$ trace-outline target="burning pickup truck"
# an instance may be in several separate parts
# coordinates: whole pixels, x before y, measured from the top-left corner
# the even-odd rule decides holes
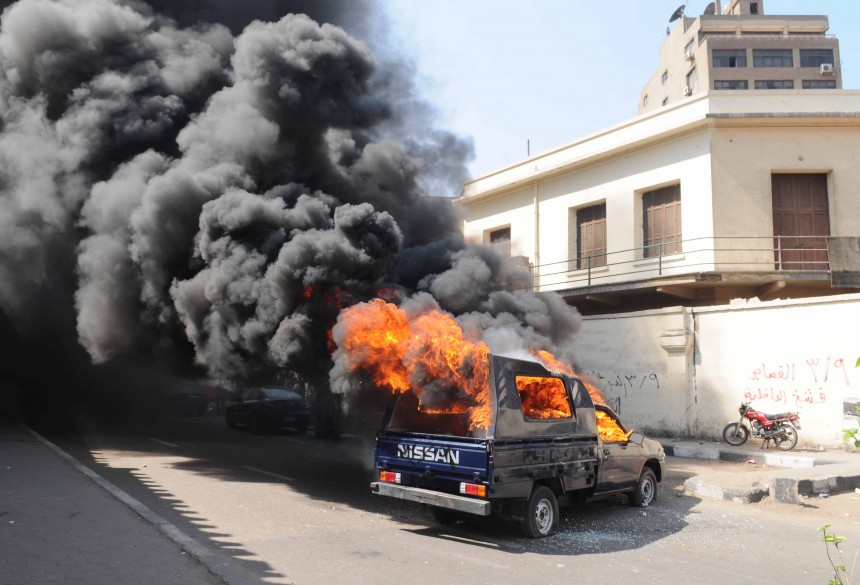
[[[655,502],[658,482],[664,477],[665,456],[661,445],[637,432],[627,431],[609,407],[594,403],[584,382],[573,376],[551,371],[541,363],[489,355],[488,400],[478,408],[433,408],[421,403],[414,393],[401,393],[387,413],[376,442],[375,463],[380,479],[370,485],[374,493],[434,506],[434,514],[443,523],[459,512],[480,515],[499,514],[517,519],[525,536],[536,538],[551,536],[559,524],[559,506],[625,493],[631,505],[642,506]]]

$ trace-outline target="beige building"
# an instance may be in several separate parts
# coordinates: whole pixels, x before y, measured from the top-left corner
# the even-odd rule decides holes
[[[660,65],[641,92],[638,111],[644,113],[681,101],[694,94],[709,91],[782,90],[792,89],[817,90],[842,89],[838,39],[828,33],[829,25],[828,16],[790,16],[765,14],[763,0],[729,0],[721,14],[718,1],[710,5],[705,14],[694,18],[680,16],[660,49]]]
[[[827,17],[773,17],[764,15],[762,1],[732,0],[722,14],[682,20],[661,49],[661,68],[644,92],[650,97],[638,117],[469,181],[455,204],[461,209],[466,239],[491,245],[531,270],[534,290],[556,291],[584,314],[583,327],[568,350],[579,372],[589,377],[630,425],[656,434],[718,438],[725,423],[736,418],[739,402],[750,399],[765,412],[800,411],[802,420],[801,446],[840,446],[842,429],[860,425],[850,406],[860,401],[860,368],[853,368],[860,350],[856,328],[860,302],[860,92],[841,89],[837,40],[825,36]],[[756,82],[791,80],[793,88],[756,89]],[[747,89],[726,92],[719,88],[727,81],[745,81]],[[808,58],[831,59],[835,68],[808,65]],[[812,80],[829,82],[826,89],[804,87]],[[700,69],[692,83],[686,81],[692,67]],[[683,56],[692,39],[692,58]]]
[[[746,92],[710,92],[697,95],[468,182],[456,203],[464,213],[463,233],[471,241],[493,244],[532,267],[535,289],[558,291],[585,314],[659,307],[677,303],[693,306],[724,304],[735,298],[796,298],[860,291],[860,279],[841,259],[851,250],[835,249],[860,234],[860,92],[843,90],[824,92],[750,90]]]

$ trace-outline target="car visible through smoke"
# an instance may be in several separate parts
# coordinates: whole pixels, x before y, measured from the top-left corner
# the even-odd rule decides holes
[[[269,387],[258,387],[249,389],[237,395],[235,401],[227,406],[225,410],[225,419],[227,426],[232,427],[239,425],[246,426],[254,432],[271,432],[290,427],[299,433],[303,433],[309,428],[310,414],[304,396],[295,390]]]

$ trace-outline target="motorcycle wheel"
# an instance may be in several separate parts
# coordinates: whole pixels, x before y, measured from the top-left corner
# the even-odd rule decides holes
[[[746,427],[737,423],[729,423],[724,429],[722,435],[726,443],[733,446],[738,446],[743,444],[749,439],[749,432]]]
[[[785,437],[774,437],[773,441],[778,449],[788,451],[794,448],[798,441],[798,434],[792,425],[785,425],[784,428]]]

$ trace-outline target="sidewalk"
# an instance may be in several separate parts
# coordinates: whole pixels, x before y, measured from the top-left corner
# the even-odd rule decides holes
[[[742,473],[724,472],[715,472],[698,475],[687,480],[684,484],[685,491],[698,496],[747,503],[758,502],[766,496],[783,503],[799,503],[803,497],[815,497],[860,489],[860,453],[851,453],[840,450],[814,451],[780,451],[774,448],[760,449],[758,440],[739,447],[711,441],[656,439],[662,444],[668,456],[763,464],[773,468]]]
[[[188,550],[198,545],[189,539],[180,547],[183,535],[135,500],[74,460],[22,427],[0,421],[0,564],[0,585],[41,585],[55,583],[72,583],[102,585],[107,583],[185,585],[216,585],[224,582],[197,560],[206,550]],[[175,532],[172,539],[164,537],[172,528]],[[142,518],[147,512],[154,517]]]

